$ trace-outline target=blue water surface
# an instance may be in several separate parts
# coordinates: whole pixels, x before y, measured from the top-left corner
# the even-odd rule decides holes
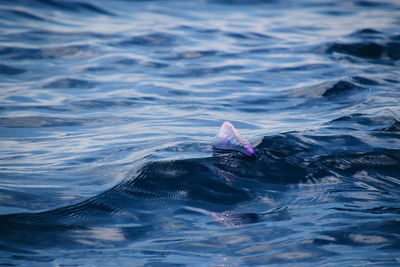
[[[400,265],[400,1],[368,1],[280,0],[106,1],[2,0],[0,7],[0,266],[393,266]],[[231,121],[255,148],[257,159],[249,159],[236,154],[212,154],[211,141],[223,121]]]

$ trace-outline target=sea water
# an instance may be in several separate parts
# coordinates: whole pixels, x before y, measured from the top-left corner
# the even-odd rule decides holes
[[[0,7],[0,266],[226,266],[395,266],[400,264],[400,4],[396,1],[249,0],[137,1],[55,1],[51,0],[17,1],[2,0]],[[239,155],[213,153],[211,143],[223,121],[230,121],[254,147],[257,157],[251,160]]]

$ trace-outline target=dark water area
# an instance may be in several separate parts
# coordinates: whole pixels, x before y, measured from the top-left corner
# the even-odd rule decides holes
[[[357,266],[400,266],[400,1],[325,1],[321,0],[277,1],[206,0],[202,1],[55,1],[51,0],[17,1],[0,1],[0,266]],[[256,158],[252,159],[236,154],[214,154],[210,144],[223,121],[230,121],[254,146]]]

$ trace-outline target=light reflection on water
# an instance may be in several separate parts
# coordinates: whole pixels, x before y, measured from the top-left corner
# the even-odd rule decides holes
[[[377,264],[390,266],[399,260],[393,256],[398,251],[399,143],[399,52],[398,11],[400,7],[396,1],[337,1],[333,3],[306,1],[103,1],[55,2],[38,0],[30,2],[1,2],[0,67],[0,213],[0,243],[1,249],[0,264],[87,265],[106,266],[180,264],[266,265],[271,264],[306,266],[311,264],[352,265]],[[230,120],[257,150],[257,162],[226,155],[213,155],[210,143],[222,121]]]

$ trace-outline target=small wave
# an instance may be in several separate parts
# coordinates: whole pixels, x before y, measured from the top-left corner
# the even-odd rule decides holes
[[[331,87],[325,90],[325,91],[322,95],[322,96],[327,97],[332,97],[341,95],[345,93],[348,93],[352,91],[361,89],[362,88],[352,83],[345,81],[340,81],[336,83]]]
[[[177,38],[174,35],[165,33],[157,32],[158,33],[153,33],[136,36],[130,38],[119,42],[119,45],[126,46],[134,45],[145,46],[170,46],[174,44],[175,44]]]
[[[380,131],[389,132],[400,132],[400,121],[397,119],[393,119],[394,121],[390,126],[379,129]]]
[[[110,16],[114,15],[113,13],[100,7],[99,6],[92,3],[88,3],[83,1],[75,1],[67,3],[63,3],[62,1],[46,0],[35,0],[33,1],[32,1],[35,6],[43,8],[49,8],[51,9],[72,12],[91,12],[103,15],[107,15]]]
[[[304,65],[288,67],[274,68],[268,71],[275,72],[294,71],[303,71],[318,70],[327,68],[331,67],[327,64],[308,64]]]
[[[84,100],[72,103],[76,106],[87,109],[100,109],[107,108],[115,106],[122,106],[120,107],[126,106],[130,106],[138,103],[134,101],[113,100],[101,100],[97,99],[95,100]]]
[[[165,75],[166,77],[175,78],[199,77],[207,75],[215,75],[219,73],[227,72],[244,69],[244,66],[238,65],[227,65],[225,66],[221,66],[202,68],[186,68],[184,72],[182,73],[171,74],[167,74]]]
[[[131,106],[149,104],[154,102],[158,100],[157,98],[151,97],[131,97],[123,100],[115,99],[90,99],[78,101],[71,102],[70,104],[76,107],[87,109],[101,109],[113,107],[127,107]]]
[[[328,46],[326,50],[327,53],[338,53],[345,54],[361,58],[370,59],[383,59],[387,58],[391,60],[400,60],[400,42],[383,42],[381,43],[369,41],[363,41],[365,42],[347,43],[334,43]]]
[[[309,98],[324,98],[330,101],[338,101],[344,103],[347,101],[360,101],[355,96],[359,93],[363,92],[365,88],[350,81],[350,79],[344,79],[336,82],[325,82],[299,89],[294,92],[292,96],[301,96],[301,97],[305,96]]]
[[[377,81],[367,78],[360,76],[356,76],[352,77],[352,80],[357,83],[361,85],[379,85],[379,83]]]
[[[210,2],[215,2],[220,4],[233,5],[252,5],[265,4],[269,4],[274,3],[277,1],[275,0],[207,0]]]
[[[377,116],[375,115],[373,116],[360,113],[355,113],[347,116],[340,117],[329,122],[327,125],[331,125],[338,127],[343,125],[349,128],[360,130],[378,131],[395,131],[398,123],[398,119],[392,116],[387,115]]]
[[[53,36],[55,41],[60,40],[69,42],[74,41],[90,40],[91,38],[96,39],[111,39],[120,37],[120,35],[116,33],[108,33],[89,31],[71,31],[73,30],[65,31],[58,31],[47,29],[34,29],[32,30],[27,30],[19,32],[15,32],[8,33],[4,35],[8,38],[20,41],[22,43],[29,41],[32,43],[37,43],[41,45],[42,43],[47,41],[48,36]],[[80,48],[84,50],[89,50],[83,45],[71,45],[70,47]]]
[[[363,42],[359,43],[352,43],[348,44],[336,43],[333,44],[328,47],[327,52],[330,53],[336,52],[350,55],[363,58],[381,58],[385,49],[383,45],[377,43],[371,42]]]
[[[44,48],[35,48],[13,47],[4,47],[0,48],[0,55],[5,57],[9,59],[19,60],[30,59],[45,59],[68,58],[79,58],[86,57],[94,55],[93,49],[94,48],[86,45],[73,45],[69,46],[54,47]]]
[[[18,128],[22,127],[37,128],[44,127],[75,126],[79,126],[86,120],[74,119],[59,118],[49,117],[14,117],[10,118],[4,117],[0,119],[0,127],[8,127],[13,128],[17,127]]]
[[[386,1],[374,1],[360,0],[356,0],[358,1],[354,1],[354,4],[358,6],[370,8],[387,7],[393,7],[391,3]]]
[[[383,33],[379,31],[372,28],[365,28],[360,30],[359,30],[349,35],[352,37],[354,37],[364,39],[382,39],[383,37]]]
[[[0,55],[3,56],[7,56],[12,59],[36,59],[41,58],[41,56],[40,49],[27,48],[17,47],[1,47],[0,50]]]
[[[65,78],[61,78],[63,79],[58,79],[54,81],[48,83],[43,86],[43,88],[56,89],[74,89],[78,88],[83,89],[90,89],[96,87],[97,83],[95,82],[79,79]]]
[[[215,50],[195,50],[191,51],[187,51],[179,52],[174,55],[171,57],[166,58],[164,59],[173,60],[178,60],[197,59],[207,57],[211,57],[220,55],[220,52],[219,52]]]
[[[229,37],[231,37],[235,39],[250,40],[262,40],[264,41],[268,39],[274,39],[274,38],[268,35],[255,32],[225,32],[224,34]]]
[[[20,18],[31,20],[40,21],[44,21],[47,19],[42,17],[38,14],[36,14],[31,11],[15,9],[0,9],[0,12],[5,12]]]
[[[18,75],[23,73],[27,71],[26,70],[9,66],[8,65],[0,64],[0,74],[11,75]]]

